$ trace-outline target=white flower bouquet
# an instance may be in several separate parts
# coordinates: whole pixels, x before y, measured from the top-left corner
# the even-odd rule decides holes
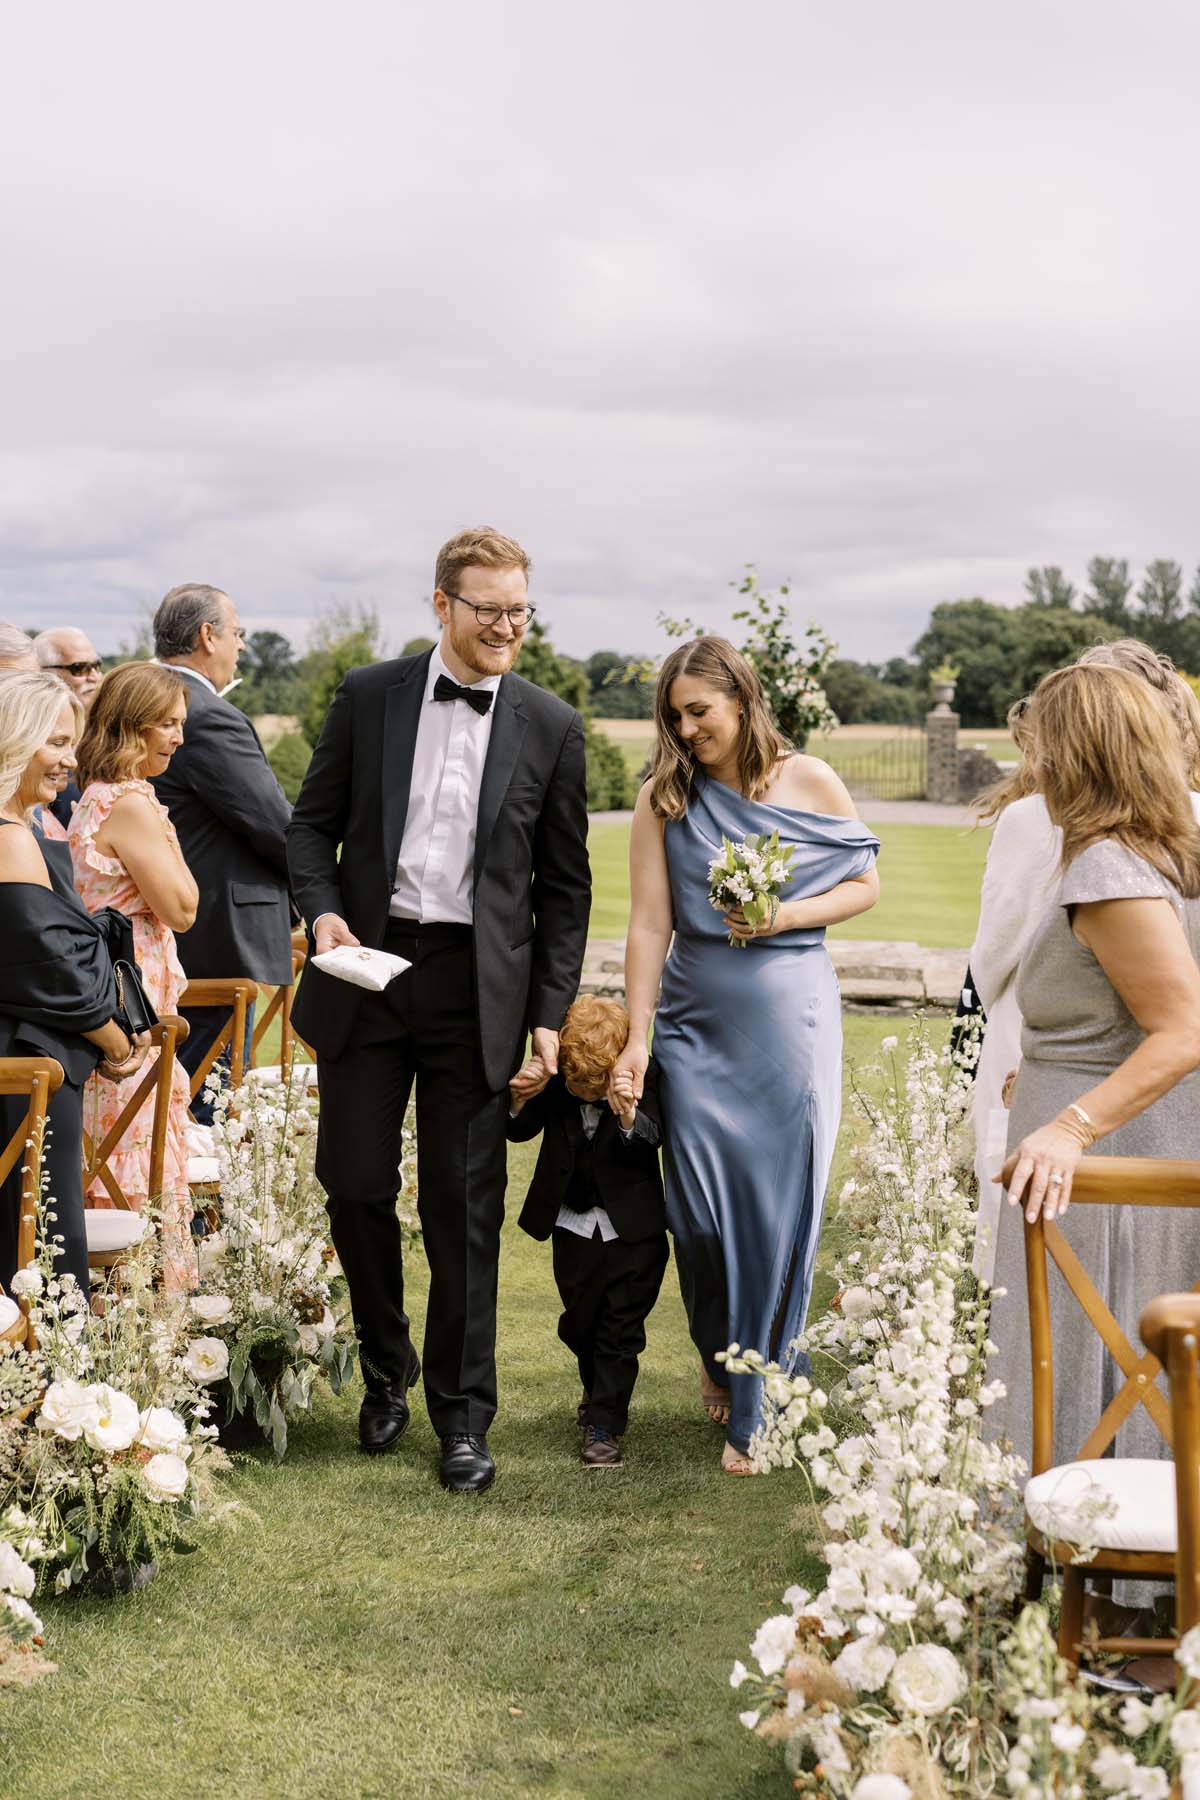
[[[249,1433],[266,1437],[278,1459],[286,1453],[289,1422],[311,1411],[316,1383],[324,1379],[336,1394],[352,1370],[355,1345],[343,1280],[330,1250],[324,1197],[314,1174],[317,1097],[298,1079],[269,1088],[249,1083],[238,1092],[218,1091],[214,1104],[214,1144],[220,1167],[222,1206],[219,1229],[198,1242],[199,1289],[186,1300],[185,1370],[206,1387],[222,1411],[221,1430],[228,1444]]]
[[[709,863],[709,899],[712,906],[723,915],[740,908],[749,923],[757,930],[772,920],[777,912],[780,892],[789,878],[794,846],[782,846],[777,830],[768,836],[750,834],[736,844],[723,836],[721,854]],[[745,948],[746,942],[729,933],[729,944]]]

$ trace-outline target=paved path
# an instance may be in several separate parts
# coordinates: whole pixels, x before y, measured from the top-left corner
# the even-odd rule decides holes
[[[831,938],[826,941],[845,1001],[890,1006],[953,1008],[957,1003],[967,965],[967,950],[932,949],[907,942],[855,941]],[[581,980],[582,990],[624,999],[623,939],[591,939],[587,948]]]
[[[865,822],[873,824],[900,823],[951,826],[965,829],[975,823],[975,809],[966,805],[942,805],[920,800],[898,801],[873,800],[867,797],[859,797],[856,801],[860,814]],[[594,812],[589,815],[591,821],[597,823],[629,823],[633,818],[632,810]]]

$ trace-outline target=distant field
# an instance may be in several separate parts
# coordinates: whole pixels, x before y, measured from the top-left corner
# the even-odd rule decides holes
[[[964,948],[973,941],[978,911],[978,899],[990,832],[984,829],[962,830],[950,826],[893,824],[874,827],[880,842],[881,899],[872,911],[835,929],[833,935],[854,940],[911,941],[932,948]],[[593,824],[588,835],[593,873],[593,904],[590,928],[592,937],[623,938],[628,923],[628,825],[622,822]]]

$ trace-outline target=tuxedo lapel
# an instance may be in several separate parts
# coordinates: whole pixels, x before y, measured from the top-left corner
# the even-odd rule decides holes
[[[397,684],[387,690],[385,707],[382,778],[384,867],[393,871],[398,861],[410,794],[412,769],[422,701],[424,696],[431,651],[412,666]]]
[[[473,886],[478,885],[491,836],[497,820],[502,802],[516,766],[528,721],[520,704],[509,698],[510,685],[503,677],[496,692],[493,723],[481,782],[476,821]]]

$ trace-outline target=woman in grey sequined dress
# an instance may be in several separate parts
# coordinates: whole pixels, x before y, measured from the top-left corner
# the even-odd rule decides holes
[[[988,1414],[988,1435],[1008,1438],[1027,1461],[1031,1446],[1031,1378],[1021,1202],[1027,1217],[1055,1218],[1097,1289],[1133,1344],[1141,1310],[1151,1297],[1200,1280],[1200,1229],[1187,1209],[1084,1206],[1069,1209],[1071,1175],[1081,1154],[1200,1159],[1200,831],[1194,818],[1178,737],[1159,698],[1137,677],[1118,670],[1075,666],[1047,676],[1034,696],[1036,773],[1053,821],[1063,828],[1063,873],[1059,891],[1024,952],[1016,982],[1023,1021],[1022,1060],[1013,1095],[1008,1148],[1016,1160],[999,1223],[994,1283],[1008,1291],[993,1303],[991,1334],[1001,1350],[992,1370],[1009,1392]],[[1050,1288],[1056,1378],[1054,1461],[1072,1461],[1119,1383],[1111,1358],[1054,1268]],[[1139,1407],[1117,1433],[1118,1456],[1163,1457],[1168,1450],[1145,1411]]]

